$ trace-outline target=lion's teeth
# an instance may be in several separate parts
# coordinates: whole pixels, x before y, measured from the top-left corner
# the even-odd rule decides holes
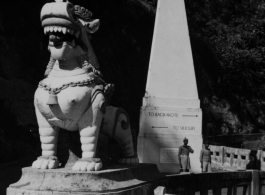
[[[62,28],[63,35],[64,34],[66,34],[67,30],[66,28]]]
[[[74,33],[76,37],[78,37],[80,33],[79,31],[75,33],[75,31],[71,29],[65,28],[67,27],[55,26],[49,26],[44,28],[44,33],[51,32],[62,32],[64,34],[68,33],[72,35],[74,35]]]

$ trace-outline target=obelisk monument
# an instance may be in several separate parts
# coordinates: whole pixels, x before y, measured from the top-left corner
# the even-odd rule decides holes
[[[138,154],[141,162],[146,163],[156,163],[161,172],[169,172],[174,173],[179,172],[178,148],[182,145],[185,137],[189,140],[189,145],[193,148],[194,153],[190,154],[191,166],[191,172],[197,172],[201,171],[199,159],[200,150],[202,147],[202,112],[200,108],[200,102],[198,95],[194,68],[185,8],[184,0],[158,0],[157,10],[150,61],[146,88],[146,92],[141,110],[140,123],[140,129],[138,139]]]

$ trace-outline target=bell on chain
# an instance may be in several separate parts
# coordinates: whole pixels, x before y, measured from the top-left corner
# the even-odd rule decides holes
[[[49,98],[46,104],[49,105],[54,105],[58,104],[58,98],[56,94],[51,94],[50,93]]]

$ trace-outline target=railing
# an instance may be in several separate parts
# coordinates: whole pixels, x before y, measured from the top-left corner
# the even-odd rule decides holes
[[[193,195],[197,194],[204,195],[211,195],[209,194],[218,195],[238,195],[236,194],[245,195],[262,195],[262,186],[265,185],[265,173],[257,170],[246,170],[248,171],[228,172],[216,172],[210,173],[188,174],[184,174],[168,176],[164,183],[155,189],[155,195],[174,195],[178,194],[183,195]]]
[[[210,149],[212,153],[211,157],[212,163],[213,164],[217,166],[218,167],[219,167],[223,166],[224,162],[224,146],[218,146],[210,145]]]
[[[155,195],[173,195],[177,194],[184,195],[212,195],[210,194],[217,195],[262,195],[262,186],[264,190],[263,194],[265,194],[265,151],[257,150],[252,150],[210,145],[212,165],[212,167],[216,169],[228,170],[230,171],[214,172],[210,173],[186,174],[173,175],[167,176],[165,180],[155,190]]]
[[[225,170],[240,170],[255,169],[265,171],[265,164],[264,160],[265,156],[265,151],[257,150],[253,150],[234,148],[222,146],[218,146],[210,145],[211,154],[212,162],[212,167],[215,168]]]

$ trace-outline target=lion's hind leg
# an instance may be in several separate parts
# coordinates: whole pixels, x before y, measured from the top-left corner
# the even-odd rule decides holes
[[[133,142],[131,129],[130,126],[129,117],[127,113],[122,109],[109,106],[108,108],[107,106],[107,112],[104,116],[104,121],[102,129],[102,133],[117,140],[121,147],[123,152],[123,156],[120,158],[119,162],[125,164],[135,164],[139,163],[139,160],[133,146]]]

